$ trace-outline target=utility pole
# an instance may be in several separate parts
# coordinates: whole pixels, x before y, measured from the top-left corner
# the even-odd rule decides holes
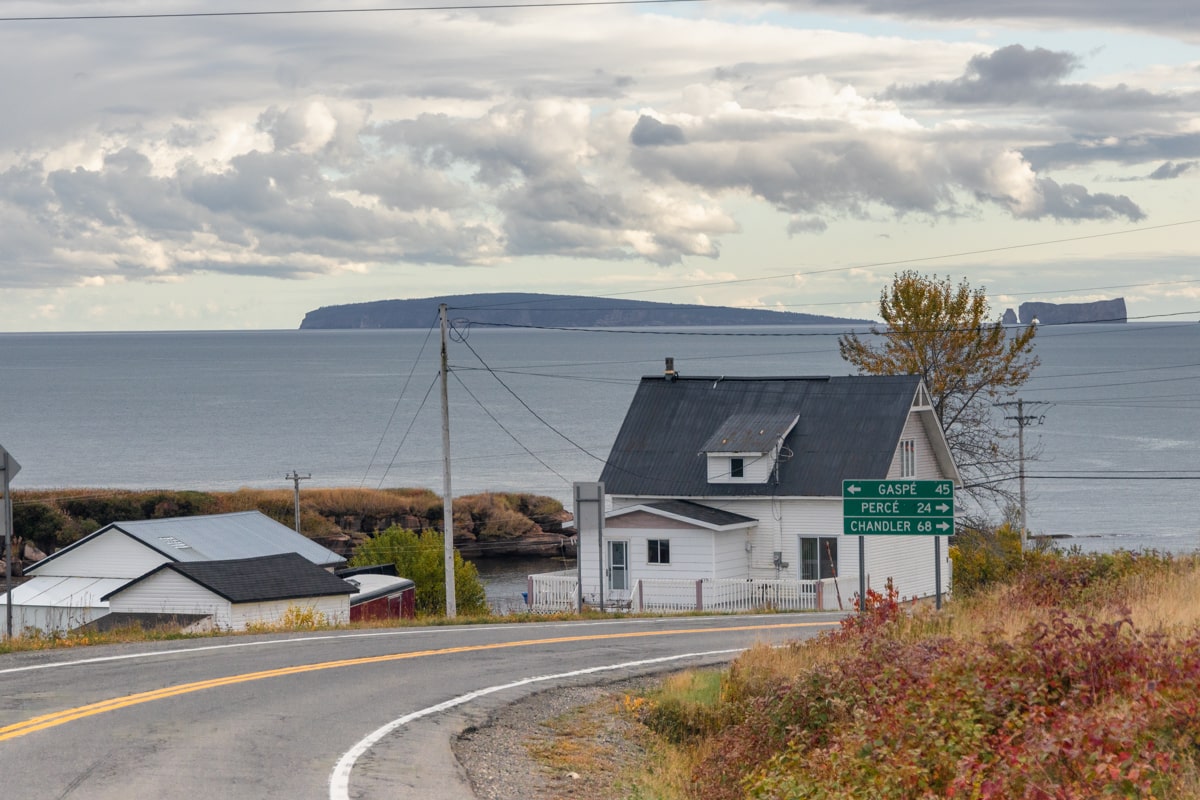
[[[453,504],[451,484],[450,457],[450,434],[448,397],[447,304],[439,304],[439,312],[441,335],[441,396],[442,418],[443,470],[443,520],[444,542],[444,565],[446,596],[445,601],[447,619],[456,618],[456,592],[454,570],[453,524]]]
[[[295,531],[301,534],[300,490],[300,481],[310,479],[312,474],[300,474],[295,469],[284,478],[293,481],[294,487]]]
[[[0,489],[3,493],[2,505],[0,505],[0,522],[3,526],[4,532],[5,578],[6,639],[11,640],[13,636],[13,610],[12,560],[13,516],[10,483],[20,469],[20,465],[4,448],[0,446]]]
[[[998,407],[1007,409],[1016,406],[1016,416],[1006,416],[1005,419],[1017,421],[1018,429],[1019,486],[1020,520],[1021,527],[1020,538],[1022,550],[1027,546],[1027,515],[1025,471],[1024,429],[1028,424],[1042,424],[1045,415],[1033,414],[1026,414],[1025,408],[1026,402],[1020,398],[1015,401],[996,403]],[[1028,405],[1046,405],[1046,403],[1034,401]]]

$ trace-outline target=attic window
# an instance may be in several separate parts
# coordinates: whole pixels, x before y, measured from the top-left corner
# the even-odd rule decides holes
[[[176,537],[172,536],[161,536],[163,537],[158,537],[161,542],[175,549],[183,550],[186,549],[190,549],[190,546]]]
[[[731,478],[744,478],[744,459],[741,457],[734,457],[730,459],[730,465],[729,474]]]

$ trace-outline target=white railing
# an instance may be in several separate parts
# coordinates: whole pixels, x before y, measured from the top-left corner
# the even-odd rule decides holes
[[[529,576],[527,580],[527,596],[528,610],[538,613],[570,612],[576,610],[579,582],[576,570],[564,570],[560,571]]]
[[[799,611],[837,609],[831,581],[667,579],[636,580],[629,593],[620,593],[620,603],[610,603],[607,593],[605,605],[622,610],[673,613],[707,611],[733,613],[760,610]],[[573,570],[528,576],[529,610],[538,613],[568,612],[575,610],[578,593],[578,580]],[[594,604],[597,593],[595,587],[584,586],[585,601]]]

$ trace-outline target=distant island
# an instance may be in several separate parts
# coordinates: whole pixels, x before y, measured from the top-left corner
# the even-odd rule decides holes
[[[1004,312],[1002,323],[1007,325],[1028,324],[1035,321],[1041,324],[1064,324],[1110,322],[1127,323],[1127,312],[1124,297],[1114,299],[1081,303],[1056,304],[1045,302],[1026,302],[1019,305],[1019,315],[1010,308]]]
[[[475,323],[523,326],[566,327],[731,326],[846,324],[868,324],[872,321],[781,311],[653,302],[581,296],[528,293],[481,293],[402,300],[396,299],[321,307],[306,314],[299,329],[365,329],[428,328],[437,322],[439,304],[446,303],[454,317],[468,317]]]

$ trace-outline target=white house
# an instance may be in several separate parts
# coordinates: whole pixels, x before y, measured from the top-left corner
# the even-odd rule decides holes
[[[15,634],[29,627],[46,631],[65,631],[87,624],[109,613],[109,604],[103,598],[122,586],[163,564],[247,558],[295,552],[322,568],[330,569],[344,564],[344,558],[257,511],[235,513],[112,523],[34,564],[25,571],[31,578],[13,589],[13,627]],[[0,615],[7,599],[0,597]]]
[[[359,589],[296,553],[282,553],[251,558],[209,561],[167,562],[102,597],[108,603],[111,614],[186,616],[203,616],[207,619],[198,629],[243,630],[252,624],[272,625],[283,621],[293,608],[331,625],[349,622],[350,595]]]
[[[748,591],[765,600],[798,583],[825,608],[848,607],[859,586],[859,537],[843,535],[843,480],[961,480],[924,385],[918,376],[778,377],[683,377],[669,369],[665,375],[642,378],[601,476],[609,504],[603,527],[603,545],[582,531],[579,546],[584,596],[623,601],[633,592],[685,593]],[[935,594],[935,566],[940,567],[942,587],[949,584],[950,566],[944,546],[935,565],[935,537],[930,535],[864,535],[865,574],[869,587],[880,591],[889,578],[904,599]]]

